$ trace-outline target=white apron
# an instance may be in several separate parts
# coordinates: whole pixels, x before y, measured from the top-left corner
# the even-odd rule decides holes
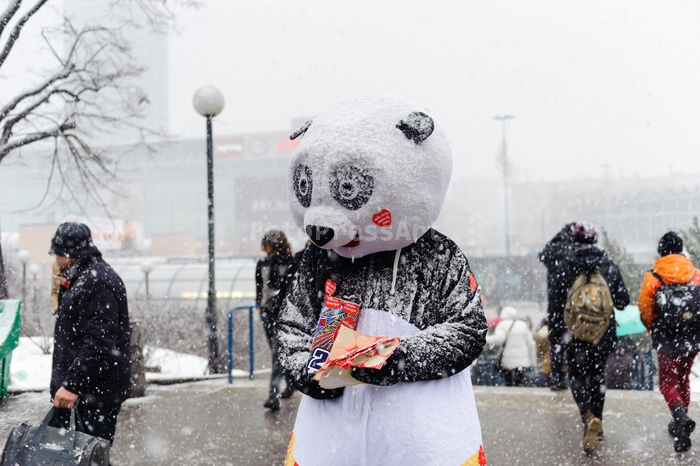
[[[346,388],[340,398],[332,400],[317,400],[304,395],[300,405],[286,460],[285,466],[403,466],[407,465],[426,466],[481,466],[486,464],[482,446],[480,426],[468,368],[455,375],[441,380],[404,383],[384,387],[365,384]],[[356,330],[367,335],[400,337],[416,333],[419,329],[406,321],[391,314],[373,309],[362,309]]]

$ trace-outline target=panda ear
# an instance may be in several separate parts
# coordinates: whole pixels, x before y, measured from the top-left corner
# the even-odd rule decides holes
[[[299,128],[290,135],[290,140],[293,140],[301,136],[306,133],[306,132],[312,123],[313,120],[308,120]]]
[[[434,122],[432,118],[423,112],[413,112],[399,122],[396,126],[407,138],[412,140],[417,144],[419,144],[426,140],[434,131]]]

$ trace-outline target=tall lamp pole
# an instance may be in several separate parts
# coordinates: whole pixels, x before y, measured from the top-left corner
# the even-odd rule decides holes
[[[504,178],[504,189],[505,211],[505,239],[506,257],[510,257],[510,232],[509,209],[509,197],[508,192],[509,188],[508,177],[507,149],[506,140],[506,122],[511,119],[516,118],[511,115],[498,115],[493,117],[493,119],[501,121],[502,127],[502,162]]]
[[[218,89],[212,86],[203,86],[194,93],[193,104],[196,111],[206,118],[207,136],[207,167],[208,189],[208,239],[209,283],[206,316],[206,321],[210,331],[208,341],[209,357],[208,364],[209,372],[213,374],[223,373],[223,368],[219,360],[219,353],[217,331],[217,319],[215,277],[215,257],[214,224],[213,152],[212,129],[212,119],[222,111],[225,103],[223,95]]]

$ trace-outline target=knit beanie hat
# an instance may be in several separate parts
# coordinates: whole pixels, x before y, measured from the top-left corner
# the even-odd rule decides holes
[[[672,254],[681,254],[683,249],[683,240],[681,236],[677,233],[673,231],[670,231],[663,235],[659,242],[657,250],[660,256],[666,256]]]
[[[101,254],[94,244],[91,237],[91,231],[88,226],[78,223],[66,222],[59,226],[51,241],[50,253],[69,258],[82,258]]]
[[[586,222],[576,222],[572,229],[572,235],[574,242],[588,244],[593,244],[597,243],[597,232],[595,226],[590,223]]]

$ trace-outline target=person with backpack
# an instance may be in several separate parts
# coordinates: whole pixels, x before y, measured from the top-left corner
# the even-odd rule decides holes
[[[506,386],[525,386],[525,371],[536,366],[535,341],[526,322],[518,318],[518,312],[514,307],[506,306],[500,312],[500,321],[495,328],[494,333],[486,336],[487,344],[500,347],[500,369]]]
[[[588,454],[592,453],[603,438],[602,417],[605,398],[605,370],[607,359],[617,343],[615,316],[612,308],[623,309],[630,303],[629,294],[621,275],[619,267],[610,259],[605,251],[596,246],[597,234],[595,227],[587,222],[577,222],[572,228],[571,256],[565,258],[556,266],[554,283],[549,295],[551,308],[554,312],[555,321],[564,322],[566,330],[561,340],[568,344],[567,358],[571,391],[579,409],[584,428],[583,449]]]
[[[654,347],[657,351],[660,389],[671,412],[673,418],[668,427],[669,432],[674,438],[674,448],[676,452],[684,452],[689,450],[691,446],[690,435],[695,427],[695,421],[688,416],[688,408],[690,404],[690,374],[693,362],[700,348],[700,285],[700,273],[688,257],[683,256],[683,240],[678,233],[671,231],[661,237],[657,250],[660,257],[655,263],[652,269],[645,274],[638,299],[641,320],[651,334]]]

